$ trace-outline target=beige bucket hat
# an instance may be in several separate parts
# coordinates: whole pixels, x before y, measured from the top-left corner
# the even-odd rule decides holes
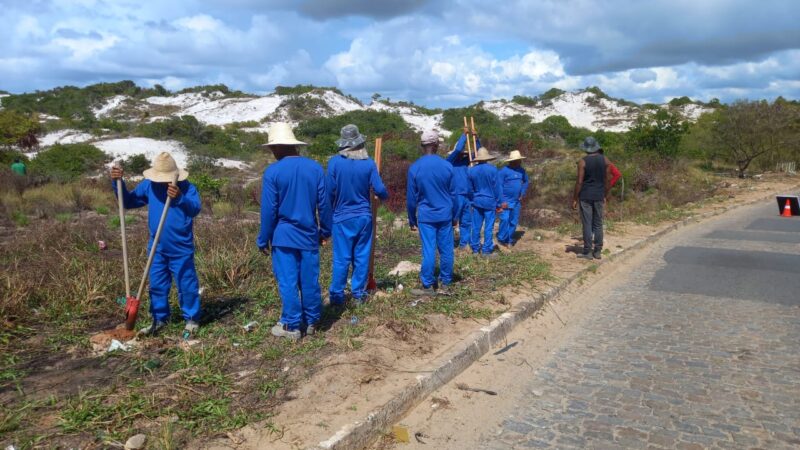
[[[162,152],[154,158],[152,167],[143,172],[143,176],[147,179],[154,182],[165,182],[169,183],[173,182],[176,174],[178,175],[178,181],[186,180],[188,176],[188,172],[178,167],[173,157],[167,152]]]
[[[271,126],[268,133],[269,139],[267,143],[263,145],[267,147],[275,145],[308,145],[307,143],[297,140],[289,123],[281,122],[277,122]]]
[[[519,150],[514,150],[512,151],[511,151],[508,158],[503,161],[505,162],[509,162],[513,161],[526,159],[526,157],[522,156]]]
[[[476,157],[472,160],[477,162],[484,161],[490,161],[495,159],[495,157],[490,154],[486,148],[482,147],[478,150]]]

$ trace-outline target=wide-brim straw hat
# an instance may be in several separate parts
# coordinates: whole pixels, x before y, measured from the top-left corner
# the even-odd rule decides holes
[[[526,157],[522,156],[519,150],[514,150],[510,152],[509,156],[505,161],[505,162],[509,162],[526,159]]]
[[[488,161],[493,160],[496,158],[495,157],[491,155],[487,149],[483,147],[481,147],[478,151],[476,157],[472,160],[477,162],[484,161]]]
[[[439,143],[440,141],[439,133],[434,130],[429,130],[422,133],[421,138],[421,144],[424,145]]]
[[[178,174],[178,181],[182,181],[187,179],[189,174],[186,170],[180,169],[172,156],[167,152],[162,152],[154,158],[152,167],[143,172],[143,176],[147,179],[154,182],[169,183],[175,181],[175,175]]]
[[[293,145],[297,146],[304,145],[308,145],[307,143],[297,140],[289,123],[279,122],[271,126],[268,133],[269,139],[267,143],[262,145],[267,147],[277,145]]]
[[[341,129],[340,134],[340,138],[335,142],[339,148],[354,148],[366,142],[366,137],[360,133],[358,127],[353,124],[348,124]]]
[[[580,146],[586,153],[596,153],[601,149],[601,145],[598,143],[594,137],[588,136],[590,137],[586,137],[584,141]]]

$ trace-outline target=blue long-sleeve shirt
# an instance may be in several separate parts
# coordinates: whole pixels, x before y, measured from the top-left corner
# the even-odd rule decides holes
[[[456,179],[456,194],[461,195],[468,196],[470,192],[470,188],[468,176],[469,161],[469,157],[466,152],[463,151],[468,138],[467,135],[463,133],[455,145],[453,151],[448,155],[447,159],[453,166]],[[476,139],[478,148],[480,148],[480,140]]]
[[[257,238],[257,246],[261,249],[271,246],[293,248],[303,250],[318,250],[320,237],[327,238],[331,235],[332,214],[326,184],[324,172],[321,166],[313,160],[298,156],[284,158],[268,167],[264,173],[262,183],[260,232]]]
[[[179,181],[177,185],[182,193],[171,201],[157,249],[157,252],[166,256],[182,256],[194,253],[193,218],[198,215],[201,209],[201,202],[199,194],[195,186],[188,181]],[[157,183],[144,179],[132,191],[128,190],[123,180],[122,189],[123,206],[127,209],[134,209],[148,205],[148,221],[149,233],[148,252],[151,247],[166,200],[168,183]],[[117,195],[116,182],[112,181],[113,190]]]
[[[474,166],[469,169],[469,178],[471,190],[471,198],[473,206],[485,209],[495,209],[500,206],[500,189],[497,180],[498,171],[496,167],[487,163],[482,163]]]
[[[329,161],[327,171],[328,192],[333,210],[333,222],[338,223],[355,217],[371,215],[370,186],[377,196],[384,201],[388,198],[388,192],[384,185],[373,160],[369,159],[349,159],[338,154]]]
[[[412,164],[408,171],[407,180],[407,212],[410,226],[416,227],[418,222],[431,223],[450,221],[454,220],[454,214],[457,209],[457,195],[455,189],[455,179],[453,166],[438,155],[425,155]]]
[[[507,203],[511,206],[515,206],[525,194],[529,184],[529,179],[525,169],[521,167],[515,168],[506,166],[499,170],[497,177],[499,186],[501,191],[501,203]]]

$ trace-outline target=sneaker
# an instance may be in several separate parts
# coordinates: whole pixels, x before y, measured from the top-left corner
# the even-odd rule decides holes
[[[591,253],[589,252],[583,252],[585,253],[578,254],[577,257],[583,259],[592,259],[593,257]]]
[[[160,321],[155,321],[155,319],[151,325],[140,330],[137,334],[140,336],[155,336],[159,331],[167,326],[166,322]]]
[[[285,324],[279,322],[271,328],[271,332],[273,336],[278,337],[284,337],[288,338],[292,340],[298,340],[301,338],[301,334],[300,330],[289,330]]]
[[[600,249],[595,249],[592,255],[594,259],[600,260],[602,257],[602,250]]]
[[[414,288],[411,290],[411,294],[415,296],[433,296],[437,295],[433,287],[424,287],[424,286],[420,288]]]
[[[436,295],[448,296],[452,294],[452,290],[449,285],[440,285],[439,289],[437,290],[436,291]]]
[[[312,336],[316,334],[316,333],[320,328],[319,329],[320,325],[319,323],[316,324],[308,325],[306,329],[306,336]]]
[[[191,320],[187,320],[184,328],[183,335],[183,339],[187,339],[194,335],[199,328],[199,324],[195,321]]]

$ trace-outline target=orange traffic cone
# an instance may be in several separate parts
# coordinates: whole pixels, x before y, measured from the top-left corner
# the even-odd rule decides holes
[[[791,200],[787,199],[782,213],[781,216],[784,217],[792,217],[792,212],[791,208],[790,201]]]

